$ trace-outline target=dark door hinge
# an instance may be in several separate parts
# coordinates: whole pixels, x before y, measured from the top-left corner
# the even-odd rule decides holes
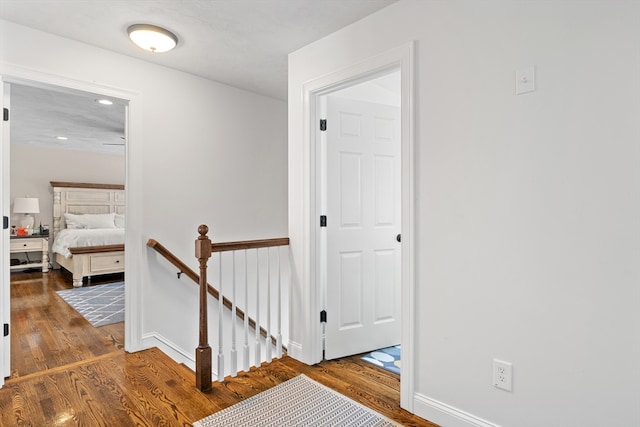
[[[327,225],[327,219],[326,215],[321,215],[320,218],[320,227],[326,227]]]
[[[3,108],[3,121],[9,121],[9,109],[7,108]]]
[[[325,119],[320,119],[320,131],[326,131],[327,129],[327,120]]]
[[[327,314],[325,310],[322,310],[320,313],[320,322],[325,323],[327,322]]]
[[[9,220],[7,216],[3,216],[3,230],[9,228]]]
[[[6,323],[4,325],[4,335],[5,337],[9,335],[9,325],[10,324]]]

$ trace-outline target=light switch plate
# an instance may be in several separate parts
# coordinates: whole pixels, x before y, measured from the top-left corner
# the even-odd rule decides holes
[[[515,92],[517,95],[531,92],[535,91],[535,67],[532,65],[528,67],[516,69],[515,84]]]

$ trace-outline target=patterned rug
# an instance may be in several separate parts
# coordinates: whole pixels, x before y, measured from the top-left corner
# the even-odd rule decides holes
[[[302,375],[294,378],[241,402],[194,423],[193,427],[236,426],[330,426],[334,427],[378,426],[382,427],[399,425],[368,408]]]
[[[397,345],[372,352],[361,358],[363,360],[400,375],[401,371],[401,346]]]
[[[118,282],[108,284],[57,291],[58,295],[95,327],[101,326],[124,321],[124,282]]]

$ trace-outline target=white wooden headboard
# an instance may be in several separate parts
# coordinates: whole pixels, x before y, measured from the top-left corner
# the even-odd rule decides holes
[[[63,182],[50,181],[53,191],[53,239],[60,229],[66,228],[64,213],[81,214],[95,214],[112,213],[125,214],[125,196],[124,185]]]

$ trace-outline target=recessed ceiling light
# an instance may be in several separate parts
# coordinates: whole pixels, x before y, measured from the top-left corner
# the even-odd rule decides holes
[[[64,136],[57,136],[56,139],[61,140],[68,140],[68,138]]]
[[[103,105],[112,105],[113,103],[113,102],[107,99],[98,99],[95,101]]]
[[[147,24],[136,24],[128,27],[127,31],[130,38],[135,44],[144,49],[156,53],[166,52],[172,49],[177,45],[178,41],[177,37],[171,32],[163,28]]]

